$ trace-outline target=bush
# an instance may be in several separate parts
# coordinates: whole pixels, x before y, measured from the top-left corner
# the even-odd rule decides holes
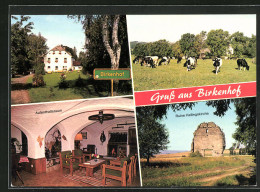
[[[193,157],[202,157],[201,153],[198,151],[190,153],[190,155],[188,156]]]
[[[45,75],[44,65],[45,67],[44,63],[38,63],[40,64],[36,64],[34,67],[34,70],[36,75]]]
[[[69,87],[69,86],[68,82],[65,81],[66,77],[65,73],[61,73],[60,77],[60,81],[58,85],[60,89],[65,89]]]
[[[80,75],[79,75],[75,83],[75,86],[78,87],[84,87],[85,85],[84,81],[81,77]]]
[[[35,74],[33,77],[32,81],[33,81],[32,85],[33,83],[33,86],[38,87],[45,86],[45,84],[43,76],[40,74]]]
[[[69,87],[68,81],[67,83],[65,80],[61,80],[58,85],[60,89],[65,89]]]

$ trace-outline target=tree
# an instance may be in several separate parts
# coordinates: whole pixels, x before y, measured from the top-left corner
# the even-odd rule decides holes
[[[201,31],[200,33],[195,36],[194,48],[195,48],[197,58],[199,56],[201,51],[203,48],[207,48],[206,40],[207,36],[207,32],[205,31]]]
[[[17,17],[12,16],[12,19],[17,20],[17,22],[11,25],[11,71],[12,75],[19,74],[23,74],[27,72],[31,67],[31,64],[29,60],[28,50],[29,48],[28,46],[29,42],[28,37],[30,32],[33,27],[33,23],[27,21],[31,18],[28,16],[20,16],[20,20],[19,21]],[[27,22],[29,23],[25,24],[23,24]]]
[[[60,46],[64,47],[65,51],[69,52],[71,54],[72,58],[74,58],[76,61],[78,57],[77,56],[77,52],[76,47],[73,48],[63,45]]]
[[[208,101],[206,105],[211,106],[216,108],[214,114],[221,117],[225,115],[225,114],[230,108],[230,104],[234,102],[235,109],[236,107],[237,121],[234,123],[238,126],[233,136],[234,139],[242,144],[250,151],[252,155],[256,156],[256,98],[251,98],[229,99],[228,99],[212,101]]]
[[[147,43],[140,43],[136,44],[136,45],[133,50],[133,54],[136,56],[145,56],[149,55],[148,51],[147,50]]]
[[[183,54],[180,46],[180,42],[179,41],[175,42],[172,46],[172,48],[174,57],[178,58],[179,57],[183,57]]]
[[[165,130],[165,125],[161,124],[154,114],[156,107],[153,107],[147,106],[145,107],[139,107],[136,109],[137,113],[137,122],[138,128],[139,144],[140,154],[142,158],[146,158],[147,160],[147,164],[149,164],[149,161],[151,157],[155,154],[159,153],[160,150],[164,150],[167,149],[167,144],[169,143],[168,138],[168,133],[166,129]]]
[[[252,57],[256,57],[256,36],[254,35],[253,34],[251,38],[247,38],[245,47],[244,48],[244,52],[243,54],[248,56],[249,57],[254,58]]]
[[[150,54],[148,55],[153,55],[161,57],[166,56],[173,56],[173,53],[169,42],[164,39],[162,40],[161,40],[151,43]]]
[[[186,58],[193,56],[197,56],[196,51],[194,46],[195,40],[195,35],[193,34],[187,33],[182,35],[180,41],[179,41],[182,53],[184,54]]]
[[[210,47],[211,53],[215,56],[221,56],[226,55],[226,51],[229,45],[229,33],[226,31],[221,30],[223,29],[220,29],[216,30],[212,30],[208,33],[206,42],[209,47]]]
[[[233,133],[233,138],[238,141],[242,144],[255,156],[256,154],[256,98],[243,98],[245,99],[240,99],[234,100],[234,103],[236,108],[237,120],[235,124],[238,126],[234,134]]]
[[[242,32],[237,32],[235,33],[230,36],[230,40],[232,47],[234,51],[234,53],[233,53],[236,57],[240,57],[243,53],[245,49],[246,45],[246,41],[247,39],[243,34]]]
[[[105,15],[103,19],[102,27],[103,41],[106,49],[109,54],[111,61],[111,68],[114,69],[118,69],[119,67],[119,63],[121,51],[121,46],[118,39],[118,29],[120,17],[119,15],[115,15],[113,19],[110,16],[106,15]],[[110,24],[112,24],[112,36],[110,39],[109,28],[108,19],[112,20]]]
[[[88,73],[93,74],[93,70],[96,68],[109,68],[113,69],[124,68],[130,68],[129,56],[128,41],[126,23],[126,17],[117,15],[80,15],[76,16],[67,16],[71,18],[81,22],[83,26],[85,33],[85,40],[86,58],[84,59],[82,64],[84,73]],[[118,86],[120,86],[118,79],[117,81],[114,81],[114,89],[116,94]],[[125,85],[126,82],[121,81],[121,90]],[[102,84],[106,86],[107,82]]]
[[[48,46],[47,48],[46,42],[47,40],[39,33],[38,35],[32,34],[31,33],[28,37],[28,43],[29,41],[28,48],[28,57],[32,67],[34,70],[36,74],[40,74],[44,75],[45,73],[44,68],[44,64],[42,60],[43,56],[47,53]]]
[[[73,59],[78,60],[77,54],[77,50],[75,46],[74,45],[73,51],[75,55],[74,54],[75,58]]]

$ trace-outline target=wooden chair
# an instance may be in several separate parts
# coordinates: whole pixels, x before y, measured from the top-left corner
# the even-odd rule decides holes
[[[135,172],[136,164],[136,160],[135,156],[131,156],[133,157],[128,158],[130,157],[127,158],[123,158],[123,160],[128,160],[129,162],[128,161],[127,172],[127,182],[131,184],[135,175],[136,175],[136,170]],[[115,159],[117,160],[112,160],[110,161],[110,165],[115,166],[121,166],[122,162],[122,159]]]
[[[21,177],[19,172],[21,171],[21,166],[19,164],[20,154],[16,153],[12,153],[12,177],[14,177],[16,181],[17,176],[19,178],[22,183],[23,185],[24,183],[22,177]]]
[[[136,157],[132,156],[130,159],[130,162],[128,166],[128,183],[132,184],[132,183],[134,176],[134,158]]]
[[[127,161],[124,161],[122,165],[122,166],[107,165],[105,164],[102,165],[102,184],[105,185],[106,183],[106,178],[108,178],[120,181],[121,182],[121,186],[126,186],[127,180]]]
[[[70,170],[70,174],[73,175],[73,170],[75,170],[79,168],[78,164],[80,164],[74,160],[76,159],[74,158],[73,157],[71,151],[63,151],[59,153],[60,163],[60,167],[62,175],[63,173],[63,168],[66,168]]]
[[[85,162],[85,157],[86,157],[90,158],[88,159],[91,160],[91,154],[84,154],[82,150],[78,149],[77,150],[73,150],[72,153],[73,158],[78,160],[79,162],[80,163]]]
[[[136,153],[135,155],[134,158],[135,156],[134,161],[134,167],[133,165],[134,173],[134,177],[136,177],[137,173],[137,161],[138,157]]]

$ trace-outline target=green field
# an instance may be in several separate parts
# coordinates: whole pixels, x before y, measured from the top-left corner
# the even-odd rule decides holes
[[[111,95],[110,90],[110,81],[99,81],[95,80],[89,75],[85,75],[81,73],[75,71],[73,72],[66,72],[66,81],[68,84],[68,88],[63,89],[58,86],[60,81],[60,77],[61,73],[56,73],[48,74],[44,75],[44,80],[46,84],[44,87],[33,87],[28,89],[31,102],[39,102],[54,101],[63,100],[78,99],[109,96]],[[83,86],[76,86],[76,82],[79,76],[83,79]],[[117,94],[120,95],[124,95],[129,94],[127,91],[125,92],[122,91]],[[32,83],[32,77],[27,80],[27,83]]]
[[[237,66],[236,60],[224,60],[220,72],[216,75],[214,72],[215,70],[211,59],[204,60],[200,59],[197,62],[198,64],[196,69],[189,71],[188,72],[186,67],[183,67],[185,60],[182,60],[178,65],[176,59],[170,61],[170,65],[164,65],[153,68],[142,66],[139,64],[132,64],[134,84],[134,91],[152,90],[172,88],[176,88],[198,86],[233,83],[255,81],[256,81],[256,64],[252,64],[252,59],[246,59],[250,67],[250,71],[238,71]],[[131,57],[134,58],[134,56]]]
[[[141,160],[141,166],[142,180],[143,186],[160,187],[183,186],[226,186],[249,185],[255,185],[255,173],[253,172],[255,165],[253,162],[253,157],[251,156],[208,157],[182,157],[178,158],[174,157],[170,157],[170,153],[169,155],[159,155],[151,159],[151,162],[149,166],[145,164],[145,160]]]

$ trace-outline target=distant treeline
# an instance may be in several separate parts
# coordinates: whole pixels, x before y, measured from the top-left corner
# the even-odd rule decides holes
[[[185,56],[186,58],[190,56],[200,58],[210,58],[214,56],[243,57],[248,57],[252,58],[256,56],[256,36],[254,35],[251,37],[244,36],[243,32],[236,32],[232,34],[228,34],[230,33],[221,29],[213,30],[209,32],[203,31],[196,35],[188,33],[182,35],[180,40],[174,43],[172,43],[164,39],[153,42],[147,42],[149,43],[141,42],[131,42],[132,54],[139,56],[146,56],[150,55],[160,56],[181,57]]]

